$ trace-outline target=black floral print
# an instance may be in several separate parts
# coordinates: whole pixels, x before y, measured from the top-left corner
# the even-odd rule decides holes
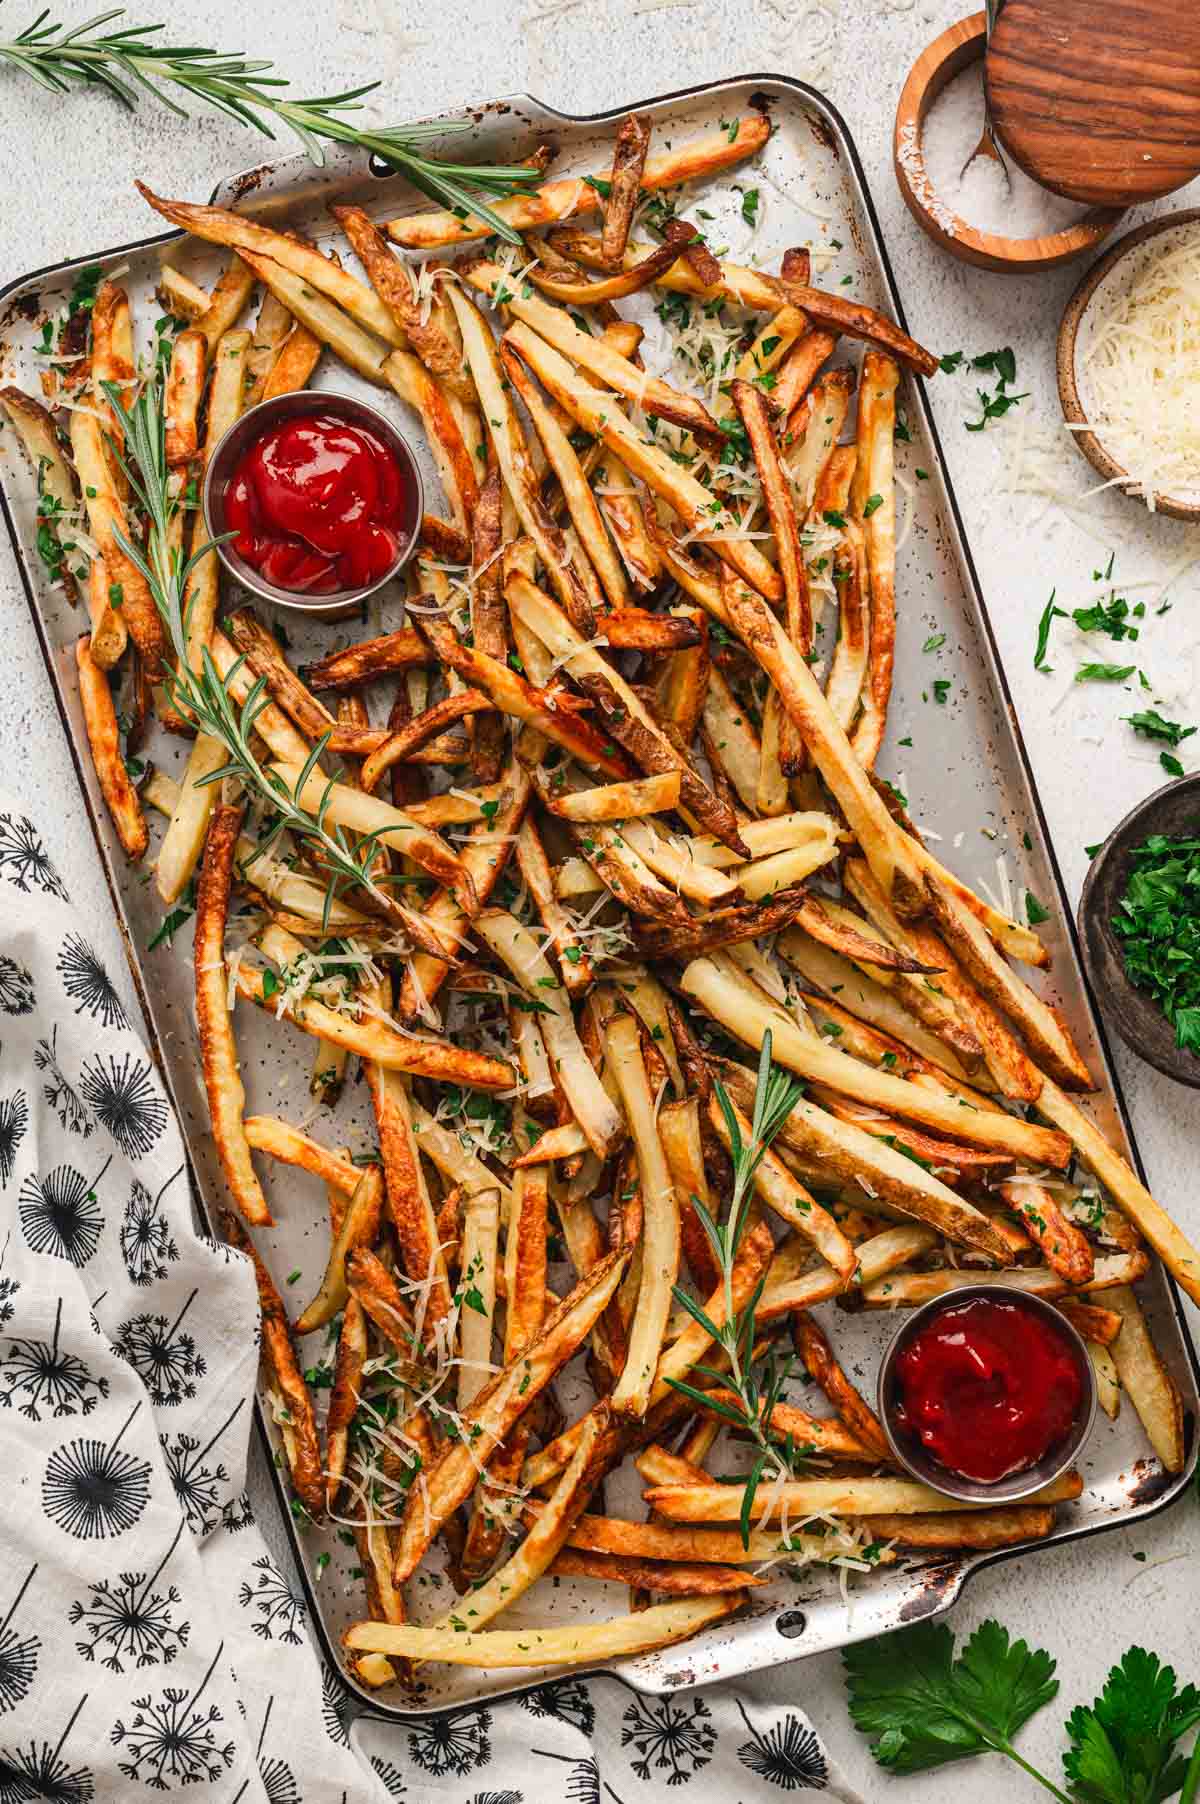
[[[738,1710],[751,1738],[737,1749],[739,1760],[754,1773],[787,1791],[804,1789],[821,1790],[826,1788],[829,1776],[827,1764],[818,1737],[799,1716],[788,1714],[783,1721],[765,1734],[755,1730],[742,1703],[738,1699]]]
[[[150,1464],[120,1449],[119,1442],[140,1408],[138,1403],[113,1441],[79,1438],[55,1450],[48,1460],[42,1486],[42,1503],[45,1514],[69,1535],[82,1540],[115,1538],[137,1525],[149,1499]]]
[[[649,1780],[653,1771],[665,1775],[667,1785],[682,1784],[709,1763],[716,1746],[716,1733],[709,1708],[702,1698],[690,1700],[683,1697],[668,1696],[654,1699],[638,1699],[627,1708],[622,1717],[621,1747],[633,1747],[632,1770],[640,1779]]]
[[[245,1582],[240,1586],[239,1600],[243,1608],[255,1615],[252,1625],[253,1633],[266,1641],[277,1639],[297,1646],[301,1643],[306,1607],[303,1596],[294,1591],[269,1556],[263,1555],[252,1563],[257,1576],[252,1583]]]
[[[322,1717],[327,1735],[334,1743],[349,1747],[351,1730],[358,1712],[354,1698],[350,1692],[341,1682],[337,1674],[326,1662],[322,1664]]]
[[[67,994],[76,1002],[76,1014],[85,1012],[106,1028],[128,1026],[127,1016],[106,969],[87,941],[75,933],[68,933],[56,963]]]
[[[569,1678],[546,1683],[523,1695],[520,1700],[521,1707],[537,1718],[551,1718],[567,1723],[576,1728],[585,1736],[590,1737],[595,1727],[595,1709],[585,1684],[579,1680]]]
[[[48,1106],[57,1116],[61,1126],[69,1132],[88,1139],[94,1131],[94,1125],[76,1091],[63,1072],[57,1058],[57,1023],[48,1039],[39,1040],[33,1056],[35,1066],[39,1071],[51,1073],[49,1079],[43,1086],[43,1095]]]
[[[185,1512],[188,1525],[195,1536],[205,1535],[222,1519],[223,1506],[219,1490],[229,1482],[229,1472],[222,1462],[209,1466],[206,1461],[216,1443],[243,1407],[240,1401],[228,1419],[209,1441],[202,1445],[197,1437],[184,1433],[173,1436],[159,1435],[165,1463],[176,1496]]]
[[[22,1015],[32,1013],[36,1003],[33,981],[31,974],[13,958],[0,953],[0,1011],[13,1015]]]
[[[165,1130],[168,1118],[167,1105],[154,1080],[149,1063],[126,1051],[119,1063],[116,1055],[98,1055],[91,1061],[85,1061],[81,1069],[80,1094],[96,1118],[106,1129],[128,1159],[136,1161],[147,1155]]]
[[[196,1396],[196,1380],[207,1372],[207,1362],[197,1350],[193,1336],[179,1330],[198,1292],[194,1289],[173,1321],[161,1314],[141,1313],[121,1324],[112,1342],[117,1353],[131,1365],[145,1385],[153,1404],[166,1407],[175,1406]]]
[[[76,1706],[57,1743],[53,1746],[47,1741],[32,1741],[25,1746],[0,1749],[0,1800],[5,1804],[25,1804],[26,1800],[47,1799],[59,1804],[90,1804],[96,1795],[94,1776],[86,1767],[73,1767],[61,1752],[87,1700],[86,1694]]]
[[[28,1244],[33,1251],[68,1260],[78,1268],[84,1265],[95,1255],[104,1223],[95,1189],[107,1171],[111,1158],[91,1182],[76,1168],[67,1164],[59,1165],[43,1179],[32,1173],[22,1185],[18,1200],[18,1218]]]
[[[111,1731],[111,1740],[125,1751],[129,1758],[120,1762],[120,1770],[130,1778],[158,1790],[172,1789],[172,1782],[183,1784],[217,1780],[232,1764],[236,1748],[234,1741],[222,1741],[223,1714],[215,1703],[204,1706],[203,1698],[222,1650],[220,1646],[200,1684],[192,1691],[174,1686],[133,1700],[135,1713],[128,1726],[119,1718]]]
[[[31,885],[65,902],[69,902],[69,896],[33,824],[27,817],[3,811],[0,815],[0,873],[27,894]]]
[[[15,1165],[17,1151],[27,1129],[29,1116],[25,1093],[18,1088],[10,1097],[0,1098],[0,1188],[6,1187]]]
[[[37,1564],[33,1563],[0,1624],[0,1716],[16,1707],[27,1695],[36,1673],[42,1644],[37,1633],[24,1633],[14,1620],[25,1594],[37,1571]]]
[[[108,1395],[109,1383],[106,1376],[95,1376],[78,1356],[61,1346],[61,1320],[63,1303],[61,1297],[57,1300],[54,1329],[50,1343],[14,1337],[0,1370],[0,1407],[11,1407],[17,1397],[25,1399],[18,1404],[19,1412],[32,1422],[40,1422],[47,1407],[55,1418],[91,1413],[100,1399]]]
[[[410,1756],[419,1767],[434,1776],[452,1774],[462,1777],[487,1764],[491,1753],[489,1733],[492,1719],[488,1710],[431,1717],[409,1732],[408,1745]]]
[[[172,1233],[168,1217],[160,1207],[163,1193],[180,1174],[176,1171],[155,1200],[138,1178],[133,1180],[131,1194],[125,1209],[119,1236],[120,1249],[130,1279],[135,1285],[146,1286],[167,1276],[169,1265],[179,1259],[179,1247]]]
[[[130,1663],[138,1669],[172,1662],[187,1643],[191,1624],[175,1620],[182,1593],[172,1584],[155,1589],[184,1532],[182,1521],[165,1555],[152,1572],[123,1572],[115,1582],[103,1577],[91,1583],[85,1599],[72,1601],[67,1620],[86,1636],[74,1644],[81,1657],[90,1662],[98,1660],[107,1669],[120,1675]]]

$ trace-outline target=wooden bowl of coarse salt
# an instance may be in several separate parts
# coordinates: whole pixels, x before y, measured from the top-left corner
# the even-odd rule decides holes
[[[1150,511],[1193,522],[1200,521],[1200,208],[1168,214],[1126,234],[1088,271],[1067,304],[1057,336],[1057,378],[1064,416],[1079,449],[1109,485],[1144,501]]]
[[[1097,248],[1122,216],[1121,208],[1088,208],[1043,189],[1008,158],[1009,186],[998,163],[981,154],[963,169],[979,137],[985,114],[982,73],[987,40],[985,14],[980,12],[949,27],[918,58],[904,84],[896,114],[893,149],[897,182],[911,213],[930,238],[959,259],[998,272],[1021,273],[1054,267]]]

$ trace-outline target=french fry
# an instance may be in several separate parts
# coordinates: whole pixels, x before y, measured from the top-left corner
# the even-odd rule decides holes
[[[855,751],[866,768],[873,767],[884,737],[895,655],[895,536],[894,461],[895,393],[900,374],[893,357],[869,349],[864,358],[859,394],[858,457],[852,504],[862,520],[870,585],[870,618],[867,680],[862,693],[864,713],[854,736]]]
[[[330,210],[347,235],[376,292],[405,339],[429,372],[460,400],[470,405],[475,395],[463,367],[462,354],[447,327],[444,307],[432,307],[428,313],[417,297],[406,267],[391,251],[384,236],[360,207],[335,205]]]
[[[174,467],[188,465],[199,449],[198,420],[207,377],[208,348],[204,333],[189,328],[174,340],[166,384],[165,406],[169,422],[166,432],[167,462]]]
[[[424,636],[414,627],[409,626],[379,638],[359,642],[303,668],[300,676],[311,691],[350,690],[384,675],[425,665],[431,661],[431,654]]]
[[[1052,1505],[997,1506],[962,1512],[948,1510],[940,1514],[907,1516],[871,1515],[863,1524],[877,1543],[894,1543],[898,1546],[931,1550],[966,1550],[982,1552],[1019,1543],[1047,1538],[1053,1531],[1057,1519]]]
[[[278,356],[264,382],[259,399],[267,400],[306,388],[322,354],[325,341],[297,320],[283,343]]]
[[[759,1426],[773,1438],[790,1441],[800,1457],[812,1455],[873,1465],[879,1463],[881,1456],[854,1435],[841,1421],[819,1418],[789,1404],[781,1403],[774,1405],[768,1417],[760,1413]],[[706,1407],[722,1421],[749,1427],[749,1422],[741,1401],[736,1393],[715,1386],[706,1393]]]
[[[367,1064],[366,1075],[374,1112],[384,1175],[387,1206],[403,1269],[410,1280],[427,1286],[421,1302],[422,1324],[429,1335],[434,1336],[449,1310],[451,1300],[444,1256],[440,1247],[434,1211],[419,1160],[407,1089],[398,1073],[374,1064]]]
[[[631,112],[620,124],[615,142],[613,162],[605,204],[602,237],[602,251],[610,266],[619,268],[628,238],[634,211],[637,205],[651,136],[651,123],[648,117]]]
[[[448,395],[418,358],[407,352],[392,352],[382,366],[384,376],[398,395],[417,412],[435,461],[442,486],[455,526],[466,531],[478,500],[480,483],[475,444],[467,444]],[[407,275],[400,277],[407,284]]]
[[[1116,1420],[1120,1411],[1121,1388],[1119,1375],[1110,1347],[1085,1339],[1085,1345],[1095,1378],[1098,1404],[1110,1420]],[[1167,1439],[1168,1450],[1174,1452],[1173,1439]]]
[[[625,1559],[679,1564],[683,1568],[710,1564],[735,1566],[758,1565],[791,1550],[805,1562],[852,1556],[857,1544],[852,1535],[829,1524],[826,1537],[794,1535],[784,1538],[764,1530],[751,1530],[745,1544],[741,1532],[661,1522],[640,1523],[585,1513],[577,1519],[567,1538],[568,1548]],[[944,1518],[894,1518],[906,1530],[923,1521],[958,1522],[962,1519],[948,1515]],[[982,1525],[995,1511],[972,1513],[970,1522]],[[893,1539],[890,1534],[877,1539]]]
[[[474,883],[461,858],[450,850],[437,834],[386,802],[343,783],[331,782],[315,769],[307,777],[301,793],[297,793],[304,767],[279,761],[270,767],[303,807],[322,812],[325,819],[350,830],[375,836],[379,844],[394,848],[430,874],[453,889],[469,906],[474,900]]]
[[[383,1181],[379,1166],[368,1166],[361,1173],[333,1235],[322,1280],[317,1293],[297,1318],[296,1332],[303,1335],[327,1325],[345,1305],[349,1292],[347,1280],[347,1264],[358,1249],[369,1247],[378,1236],[383,1196]]]
[[[131,529],[113,479],[106,452],[102,423],[96,414],[75,409],[70,415],[70,437],[74,465],[84,497],[91,533],[98,545],[110,582],[109,603],[116,605],[118,596],[122,620],[142,656],[148,680],[155,683],[160,679],[166,632],[145,578],[117,540],[132,543]]]
[[[13,384],[0,389],[0,410],[13,426],[34,474],[38,495],[38,522],[61,547],[60,519],[73,513],[77,504],[73,479],[52,416],[42,404]],[[110,668],[124,649],[124,626],[118,617],[106,633],[100,630],[93,606],[93,655],[102,668]],[[63,560],[60,566],[66,591],[72,594],[75,579]],[[109,641],[120,633],[120,643],[114,649]],[[94,575],[97,567],[94,561],[89,574]],[[107,583],[101,593],[107,597]]]
[[[222,336],[235,327],[249,299],[254,287],[254,274],[236,254],[230,260],[211,292],[207,307],[193,322],[205,337],[210,358]]]
[[[750,1519],[761,1524],[777,1512],[792,1524],[827,1514],[847,1516],[966,1514],[961,1503],[911,1479],[865,1477],[853,1479],[804,1479],[763,1490],[752,1500]],[[744,1502],[737,1487],[710,1485],[655,1485],[645,1493],[645,1501],[671,1522],[718,1522],[739,1520]],[[1026,1502],[1035,1505],[1074,1500],[1083,1492],[1080,1474],[1070,1471],[1034,1492]]]
[[[91,386],[96,406],[104,421],[106,434],[114,443],[109,455],[116,486],[123,499],[127,498],[128,482],[116,454],[123,443],[123,435],[107,396],[107,385],[117,387],[126,406],[130,403],[136,376],[134,358],[131,309],[126,291],[110,279],[99,285],[91,311]]]
[[[517,862],[544,927],[551,936],[563,984],[571,998],[585,995],[595,980],[592,965],[555,893],[551,871],[541,839],[531,819],[527,816],[522,823],[516,842]],[[539,1034],[533,1016],[523,1016]]]
[[[412,1311],[394,1276],[369,1247],[360,1244],[349,1252],[344,1267],[347,1291],[359,1304],[388,1344],[407,1359],[411,1353],[415,1327]]]
[[[659,273],[656,286],[697,297],[705,303],[724,301],[774,314],[789,303],[778,278],[753,269],[718,259],[719,276],[710,283],[697,273],[685,257]],[[553,249],[574,259],[585,267],[604,270],[601,239],[577,228],[566,227],[549,233],[549,241]],[[624,269],[632,269],[645,260],[651,249],[649,245],[629,243],[621,260]]]
[[[807,318],[799,309],[785,305],[761,327],[752,345],[744,352],[735,368],[734,379],[753,382],[776,370],[797,342],[812,331]],[[774,401],[776,391],[773,386],[770,392]]]
[[[1143,1425],[1152,1446],[1167,1472],[1182,1472],[1187,1458],[1183,1406],[1180,1393],[1154,1344],[1146,1319],[1131,1288],[1124,1284],[1106,1292],[1105,1305],[1123,1316],[1121,1331],[1112,1344],[1111,1353],[1121,1387],[1128,1396]]]
[[[478,690],[464,689],[444,697],[396,732],[391,732],[363,761],[361,787],[365,793],[373,793],[388,770],[412,758],[419,748],[436,739],[446,727],[461,719],[490,711],[490,699]],[[330,747],[337,749],[338,737],[335,731]]]
[[[86,733],[99,787],[123,850],[128,858],[135,861],[144,856],[148,843],[148,831],[140,803],[129,777],[121,754],[118,722],[107,675],[91,657],[89,636],[85,635],[76,642],[75,654],[81,707]]]
[[[334,1371],[326,1420],[325,1495],[326,1509],[331,1513],[335,1510],[346,1466],[351,1424],[358,1407],[364,1369],[368,1352],[368,1343],[365,1314],[356,1298],[350,1296],[345,1306],[337,1346]]]
[[[630,1255],[617,1250],[598,1262],[548,1318],[536,1340],[488,1383],[462,1417],[459,1439],[451,1443],[434,1468],[413,1486],[399,1531],[395,1575],[398,1583],[411,1575],[440,1527],[473,1490],[480,1468],[586,1337],[616,1289]]]
[[[1048,1265],[1074,1286],[1084,1285],[1093,1276],[1094,1260],[1090,1245],[1082,1231],[1062,1213],[1052,1192],[1043,1185],[1022,1180],[1000,1184],[1000,1191],[1027,1231],[1040,1247]]]
[[[780,576],[753,543],[730,536],[737,529],[724,509],[714,512],[713,494],[655,444],[642,438],[607,392],[588,383],[562,354],[529,327],[518,322],[505,333],[506,340],[547,389],[581,427],[603,442],[633,475],[640,477],[651,491],[668,502],[689,528],[704,527],[703,540],[761,594],[774,602],[783,596]]]
[[[749,113],[736,120],[736,128],[722,129],[646,159],[641,176],[641,187],[648,192],[702,179],[756,155],[766,141],[770,128],[763,114]],[[495,210],[516,230],[524,232],[600,208],[600,188],[584,178],[568,178],[495,203]],[[408,249],[427,249],[487,237],[493,229],[489,221],[441,210],[423,214],[413,214],[387,222],[388,236]]]
[[[567,1548],[560,1551],[549,1569],[552,1576],[569,1576],[624,1584],[641,1591],[663,1595],[697,1596],[719,1594],[763,1585],[769,1582],[765,1576],[749,1574],[734,1567],[715,1564],[656,1562],[575,1550]]]
[[[771,398],[783,419],[789,423],[782,436],[784,450],[789,449],[791,416],[808,393],[821,367],[834,352],[838,341],[837,333],[811,325],[791,346],[784,358],[771,393]],[[800,311],[785,303],[763,329],[763,334],[774,335],[779,318],[789,318]]]
[[[190,879],[201,855],[212,811],[219,797],[219,784],[207,780],[228,763],[228,751],[219,741],[200,732],[194,741],[181,784],[179,800],[170,821],[155,863],[155,884],[161,899],[168,904],[176,903]]]
[[[1047,1077],[1037,1101],[1038,1113],[1069,1137],[1080,1160],[1093,1173],[1119,1207],[1136,1226],[1193,1301],[1200,1302],[1200,1253],[1142,1184],[1117,1151],[1113,1149],[1082,1110]]]
[[[640,490],[625,466],[611,454],[597,470],[596,494],[603,514],[631,580],[638,591],[649,592],[655,588],[662,573],[662,561],[656,549]]]
[[[658,1120],[659,1135],[679,1206],[681,1250],[693,1278],[703,1294],[709,1294],[718,1288],[722,1279],[711,1243],[696,1211],[693,1199],[698,1197],[702,1206],[712,1212],[709,1184],[705,1167],[699,1121],[700,1101],[691,1096],[662,1107]]]
[[[801,310],[818,325],[847,337],[864,340],[870,346],[877,346],[919,374],[928,377],[936,373],[939,366],[935,356],[875,310],[807,285],[788,280],[785,273],[782,283],[788,302]]]
[[[1123,1317],[1113,1308],[1075,1298],[1067,1298],[1057,1304],[1058,1309],[1084,1339],[1105,1347],[1110,1346],[1121,1330]]]
[[[973,1283],[990,1284],[999,1283],[1051,1300],[1067,1295],[1072,1289],[1064,1278],[1049,1268],[1021,1268],[1001,1273],[986,1271],[939,1271],[915,1273],[901,1273],[863,1285],[861,1295],[866,1307],[892,1308],[903,1305],[916,1306]],[[1111,1290],[1137,1280],[1148,1270],[1148,1260],[1144,1252],[1102,1256],[1094,1261],[1093,1275],[1080,1289],[1088,1293]]]
[[[823,1390],[845,1425],[873,1458],[885,1462],[892,1461],[891,1451],[879,1419],[858,1391],[837,1360],[827,1336],[816,1320],[805,1312],[793,1317],[793,1335],[796,1347],[810,1376]]]
[[[210,298],[208,292],[170,264],[163,264],[159,272],[156,292],[164,310],[178,319],[194,321],[206,312],[210,304]]]
[[[262,1359],[270,1386],[280,1399],[281,1410],[278,1419],[290,1479],[301,1504],[315,1521],[325,1513],[326,1495],[320,1448],[312,1403],[297,1360],[291,1332],[282,1299],[259,1254],[239,1221],[230,1215],[225,1217],[226,1237],[251,1260],[257,1281],[262,1328]]]
[[[648,1407],[678,1269],[680,1246],[679,1206],[656,1126],[654,1106],[640,1046],[640,1035],[635,1019],[625,1014],[614,1016],[605,1036],[606,1059],[616,1081],[636,1151],[644,1209],[642,1279],[630,1332],[628,1355],[611,1400],[616,1413],[637,1417],[644,1416]]]
[[[266,382],[279,357],[283,346],[294,324],[292,316],[268,290],[261,301],[246,359],[245,408],[253,407],[262,399]]]
[[[488,433],[508,491],[525,533],[531,538],[567,613],[586,636],[595,632],[594,615],[578,571],[561,532],[541,501],[540,488],[525,437],[509,395],[507,379],[487,323],[472,299],[455,284],[447,292],[462,334],[465,354],[478,391]]]
[[[347,1197],[352,1195],[362,1176],[362,1171],[346,1156],[321,1145],[290,1124],[270,1117],[246,1117],[243,1124],[248,1147],[265,1153],[279,1161],[306,1170]]]
[[[209,389],[207,424],[199,470],[202,474],[219,441],[239,417],[244,406],[246,363],[250,346],[250,334],[241,331],[225,334],[213,348],[212,378]],[[185,586],[184,613],[188,668],[198,674],[203,666],[203,649],[212,639],[219,597],[220,567],[217,551],[209,550],[190,570]],[[197,516],[192,545],[196,549],[208,541],[201,516]]]
[[[606,1157],[625,1132],[620,1115],[606,1094],[580,1042],[569,1004],[533,934],[505,910],[484,909],[475,920],[475,930],[533,999],[546,1006],[538,1018],[552,1066],[580,1126],[597,1156]]]
[[[458,1138],[417,1102],[413,1100],[410,1105],[413,1132],[420,1152],[454,1186],[468,1194],[477,1189],[495,1188],[499,1190],[502,1218],[509,1219],[512,1205],[512,1194],[509,1185],[498,1177],[476,1156],[462,1147]]]
[[[370,1648],[391,1656],[497,1669],[530,1666],[592,1666],[601,1661],[640,1654],[682,1641],[735,1612],[746,1598],[744,1591],[710,1597],[678,1598],[628,1616],[558,1628],[471,1631],[362,1622],[351,1626],[343,1640],[351,1652]]]
[[[269,256],[243,248],[238,255],[251,271],[295,317],[299,326],[305,330],[308,339],[301,341],[306,362],[311,356],[314,343],[328,347],[353,370],[378,387],[387,385],[383,369],[395,337],[383,338],[362,327],[353,317],[302,277]],[[295,333],[289,337],[265,387],[264,398],[280,390],[278,380]],[[362,290],[375,303],[376,297],[368,290]],[[322,264],[325,259],[314,253]],[[331,272],[335,265],[325,265]]]
[[[491,1356],[496,1294],[496,1272],[499,1226],[499,1194],[494,1188],[474,1191],[464,1198],[461,1267],[461,1286],[464,1293],[464,1306],[459,1318],[459,1361],[457,1377],[457,1407],[460,1413],[467,1410],[485,1386],[492,1368]]]
[[[552,812],[566,819],[579,823],[619,821],[671,810],[678,804],[681,778],[680,771],[674,770],[638,779],[620,782],[600,788],[578,790],[551,798],[548,804]]]
[[[856,1251],[828,1212],[767,1147],[756,1167],[753,1181],[756,1194],[765,1205],[814,1246],[823,1259],[848,1283],[854,1275],[857,1262]],[[709,1120],[727,1148],[732,1148],[730,1124],[715,1093],[708,1101]],[[749,1121],[734,1104],[729,1104],[745,1146],[753,1143],[753,1134]]]

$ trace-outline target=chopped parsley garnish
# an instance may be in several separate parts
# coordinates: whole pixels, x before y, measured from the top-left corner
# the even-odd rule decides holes
[[[1050,911],[1041,904],[1031,891],[1025,890],[1025,904],[1027,920],[1030,927],[1035,926],[1048,919]]]
[[[1130,876],[1111,926],[1120,941],[1126,972],[1133,984],[1156,1000],[1175,1030],[1177,1045],[1200,1054],[1200,838],[1172,839],[1155,834],[1130,852]]]
[[[872,494],[866,500],[863,507],[863,519],[869,518],[877,509],[883,505],[883,497],[879,494]]]
[[[1154,709],[1137,712],[1126,718],[1140,737],[1162,741],[1174,748],[1197,732],[1197,727],[1185,727],[1180,723],[1167,720]]]
[[[1053,590],[1039,621],[1035,654],[1033,665],[1034,669],[1047,674],[1051,672],[1053,667],[1046,665],[1045,660],[1052,623],[1055,618],[1066,618],[1066,611],[1055,606],[1056,591]]]
[[[946,640],[946,632],[929,636],[924,643],[922,649],[924,653],[930,653],[940,649]]]
[[[752,227],[756,225],[760,198],[760,191],[755,188],[743,191],[741,205],[742,218]]]
[[[1093,682],[1117,683],[1126,681],[1134,672],[1136,667],[1132,665],[1127,666],[1096,662],[1082,665],[1077,671],[1074,679],[1076,683]]]

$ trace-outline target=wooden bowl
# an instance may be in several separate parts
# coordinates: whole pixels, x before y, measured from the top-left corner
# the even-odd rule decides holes
[[[1051,268],[1096,249],[1122,216],[1119,209],[1093,208],[1065,230],[1039,237],[1013,239],[978,230],[956,215],[936,194],[926,174],[922,143],[924,125],[929,109],[947,84],[966,67],[982,58],[987,45],[985,13],[979,12],[946,29],[917,59],[904,84],[896,114],[893,151],[897,183],[910,212],[928,236],[958,259],[998,272],[1021,273]]]
[[[1117,825],[1094,858],[1082,891],[1077,917],[1085,969],[1103,1014],[1133,1051],[1164,1074],[1192,1088],[1200,1088],[1200,1056],[1178,1046],[1173,1029],[1155,1000],[1132,984],[1126,974],[1120,946],[1110,924],[1126,888],[1133,849],[1157,832],[1172,838],[1195,836],[1200,829],[1200,773],[1174,780],[1142,801]]]
[[[1076,377],[1076,353],[1087,312],[1099,288],[1110,278],[1121,280],[1112,274],[1143,246],[1166,233],[1200,223],[1200,208],[1171,213],[1141,226],[1125,235],[1086,273],[1068,302],[1059,327],[1056,357],[1058,387],[1064,418],[1071,425],[1086,425],[1088,420]],[[1129,473],[1111,456],[1095,433],[1089,430],[1070,433],[1077,447],[1106,481],[1126,479]],[[1175,518],[1192,522],[1200,521],[1200,497],[1184,499],[1155,495],[1155,511]],[[1131,483],[1123,492],[1136,493]]]

